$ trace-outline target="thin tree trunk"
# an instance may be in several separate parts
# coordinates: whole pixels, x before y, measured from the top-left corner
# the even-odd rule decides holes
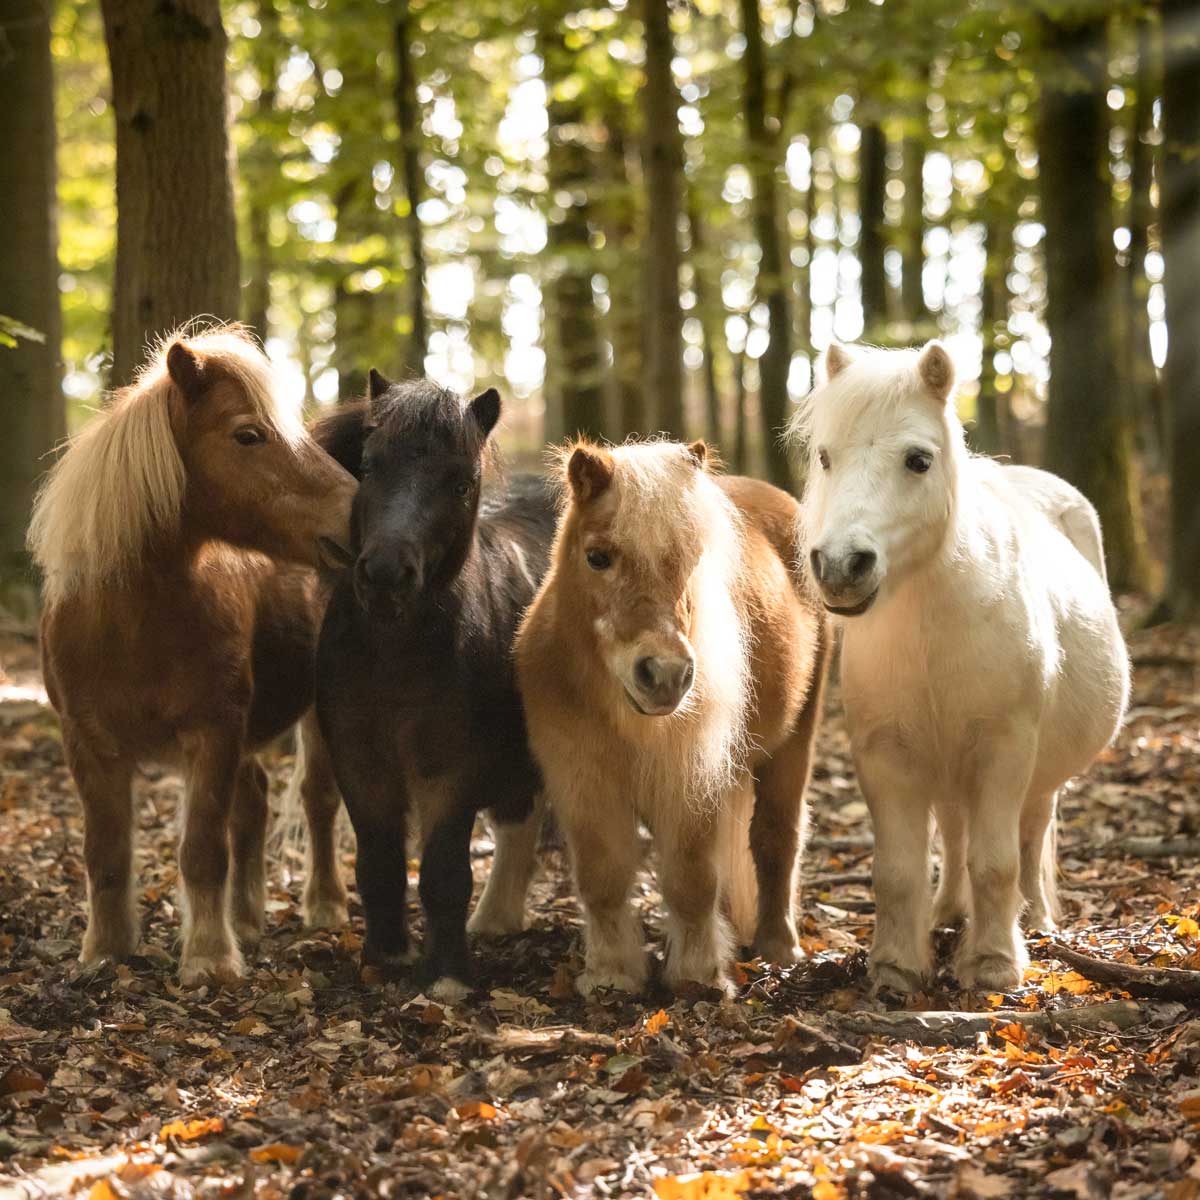
[[[754,185],[753,226],[761,252],[756,285],[758,299],[767,305],[769,344],[758,364],[760,377],[759,403],[767,478],[776,485],[790,489],[794,481],[790,461],[780,437],[788,419],[790,405],[787,385],[791,362],[791,323],[783,241],[779,223],[776,177],[776,145],[766,125],[766,93],[765,60],[758,0],[739,0],[746,47],[743,57],[744,75],[744,103],[751,177]]]
[[[1161,86],[1162,69],[1160,31],[1156,18],[1144,12],[1137,21],[1137,46],[1136,105],[1131,154],[1131,195],[1128,218],[1130,237],[1128,266],[1123,274],[1125,287],[1127,372],[1143,447],[1156,458],[1162,455],[1165,444],[1163,394],[1151,353],[1148,305],[1149,283],[1145,269],[1150,229],[1156,220],[1152,196],[1156,151],[1153,141],[1155,100]]]
[[[260,133],[256,143],[244,157],[240,167],[247,183],[248,215],[249,268],[243,299],[244,320],[264,344],[269,336],[269,313],[271,294],[272,251],[270,237],[272,206],[270,199],[272,181],[279,173],[273,142]],[[255,107],[258,124],[269,126],[276,107],[280,41],[279,16],[272,0],[261,0],[256,9],[261,32],[255,42],[255,57],[260,78],[260,91]]]
[[[1167,456],[1172,488],[1168,598],[1174,617],[1194,616],[1200,609],[1200,434],[1200,39],[1200,5],[1194,0],[1164,0],[1162,10],[1166,58],[1163,93],[1164,148],[1162,186],[1162,217],[1168,348],[1165,377],[1168,417]]]
[[[54,84],[50,46],[49,7],[41,0],[13,0],[5,8],[1,32],[4,52],[0,57],[0,111],[6,136],[4,153],[0,158],[0,313],[36,330],[44,340],[19,339],[16,347],[0,347],[0,511],[0,604],[24,618],[32,615],[33,592],[24,540],[37,479],[48,464],[44,457],[63,436],[65,423],[60,377],[61,324],[58,287],[54,102]]]
[[[718,448],[723,442],[720,395],[717,383],[714,353],[718,338],[713,326],[715,306],[720,304],[719,270],[717,274],[718,286],[715,292],[710,286],[711,280],[704,222],[699,199],[694,190],[688,190],[688,214],[691,242],[690,256],[693,275],[693,289],[696,299],[695,314],[701,326],[702,371],[708,436]]]
[[[680,268],[679,225],[681,207],[682,145],[677,113],[680,101],[671,70],[674,48],[668,0],[641,0],[645,45],[645,78],[641,93],[644,120],[643,155],[647,210],[645,265],[645,376],[648,392],[657,405],[654,420],[659,429],[676,437],[684,437],[682,346],[682,316],[679,279]]]
[[[902,263],[901,304],[905,320],[914,326],[921,326],[929,316],[924,300],[923,283],[924,251],[923,247],[924,225],[924,192],[923,173],[925,158],[925,145],[920,137],[906,137],[902,145],[902,166],[904,191],[900,250]]]
[[[887,142],[882,128],[876,122],[867,122],[862,126],[859,156],[858,205],[861,224],[858,252],[861,270],[861,289],[865,335],[870,340],[878,340],[887,323],[887,287],[884,263],[886,241],[884,228]]]
[[[1006,225],[997,220],[988,221],[985,233],[985,264],[981,298],[981,334],[983,349],[976,424],[972,432],[973,447],[982,454],[996,455],[1006,451],[1006,403],[998,388],[994,361],[998,339],[1005,334],[1008,314],[1006,278],[1011,248],[1011,236]]]
[[[400,135],[401,177],[407,206],[404,218],[408,255],[407,269],[409,334],[405,357],[405,366],[416,375],[423,375],[428,346],[428,320],[425,294],[426,264],[423,231],[418,209],[423,197],[423,173],[421,163],[422,135],[417,97],[417,82],[411,59],[411,14],[408,0],[396,0],[395,9],[394,40],[396,67],[395,99]]]
[[[625,126],[627,115],[623,108],[615,105],[607,112],[605,122],[607,135],[601,168],[603,173],[603,208],[606,238],[606,271],[609,285],[610,307],[607,321],[612,349],[616,408],[614,432],[618,441],[647,427],[649,420],[644,397],[642,374],[643,366],[639,250],[636,240],[636,206],[634,182],[630,179]]]
[[[338,402],[347,403],[361,398],[366,394],[368,369],[374,364],[372,357],[375,347],[374,330],[378,296],[350,285],[356,271],[346,266],[345,273],[335,286],[334,303],[335,334],[332,363],[338,374]],[[365,206],[371,203],[369,176],[355,176],[343,183],[334,197],[339,242],[349,246],[361,233],[362,222],[371,216]]]
[[[1103,19],[1042,23],[1046,57],[1038,125],[1039,169],[1048,289],[1046,312],[1051,341],[1045,465],[1080,488],[1096,506],[1104,531],[1110,578],[1115,590],[1137,589],[1146,583],[1146,559],[1136,481],[1131,412],[1119,386],[1118,348],[1107,164],[1106,45]]]
[[[101,0],[113,85],[113,102],[116,122],[117,244],[113,301],[113,384],[129,383],[149,342],[198,314],[230,321],[239,313],[238,253],[231,182],[225,86],[225,37],[218,0]]]
[[[749,472],[747,395],[745,383],[745,353],[743,349],[734,354],[733,361],[735,412],[735,441],[734,462],[737,472],[744,474]]]
[[[604,370],[598,320],[593,292],[590,241],[589,153],[582,136],[586,114],[579,96],[564,97],[562,85],[573,67],[559,23],[545,20],[540,36],[547,94],[549,193],[556,208],[560,198],[568,198],[560,215],[552,213],[548,226],[548,246],[552,274],[547,296],[548,333],[547,380],[556,397],[565,434],[600,438],[605,431]]]

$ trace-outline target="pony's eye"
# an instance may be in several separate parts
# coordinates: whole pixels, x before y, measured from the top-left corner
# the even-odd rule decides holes
[[[611,556],[607,551],[596,549],[587,551],[586,558],[588,565],[594,570],[599,571],[603,571],[607,569],[611,566],[612,560]]]
[[[818,453],[818,460],[822,469],[827,471],[830,467],[830,461],[828,453],[825,449],[820,449]]]
[[[905,464],[907,469],[915,473],[922,474],[928,471],[932,464],[932,455],[922,451],[910,451],[906,457]]]
[[[466,498],[472,491],[472,481],[468,480],[463,480],[456,484],[455,489],[456,494],[460,497]]]
[[[260,427],[253,425],[245,425],[237,429],[233,436],[240,445],[250,446],[264,443],[267,439],[265,433]]]

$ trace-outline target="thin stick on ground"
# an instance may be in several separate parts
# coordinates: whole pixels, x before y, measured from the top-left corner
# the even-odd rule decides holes
[[[1200,972],[1176,968],[1160,968],[1120,963],[1099,959],[1057,942],[1050,942],[1044,947],[1047,952],[1091,980],[1120,987],[1135,994],[1166,1000],[1175,1000],[1194,1005],[1200,1002]]]

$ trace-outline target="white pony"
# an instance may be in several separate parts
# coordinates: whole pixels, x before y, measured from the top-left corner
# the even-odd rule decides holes
[[[1091,504],[1066,482],[1039,470],[1004,466],[968,453],[954,406],[954,364],[936,340],[919,352],[829,346],[820,378],[796,424],[810,457],[803,518],[811,572],[827,608],[843,621],[842,688],[857,772],[875,825],[876,926],[870,969],[875,984],[909,992],[931,972],[930,927],[968,921],[954,965],[961,986],[1006,990],[1020,984],[1028,958],[1017,922],[1024,897],[1029,928],[1053,928],[1056,790],[1091,763],[1120,727],[1129,689],[1128,661],[1105,578],[1099,523]],[[942,834],[943,866],[935,907],[930,908],[929,847],[931,810]]]

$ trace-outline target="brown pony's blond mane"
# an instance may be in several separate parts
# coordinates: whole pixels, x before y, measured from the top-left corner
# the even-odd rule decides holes
[[[69,443],[48,474],[36,497],[26,543],[43,574],[45,597],[50,604],[70,593],[126,579],[150,540],[175,535],[180,525],[186,478],[169,414],[168,397],[173,384],[165,362],[171,345],[181,340],[243,391],[262,420],[293,446],[306,436],[298,409],[285,407],[276,394],[270,361],[241,325],[222,325],[193,335],[186,326],[160,340],[132,384],[111,394],[109,401]]]

